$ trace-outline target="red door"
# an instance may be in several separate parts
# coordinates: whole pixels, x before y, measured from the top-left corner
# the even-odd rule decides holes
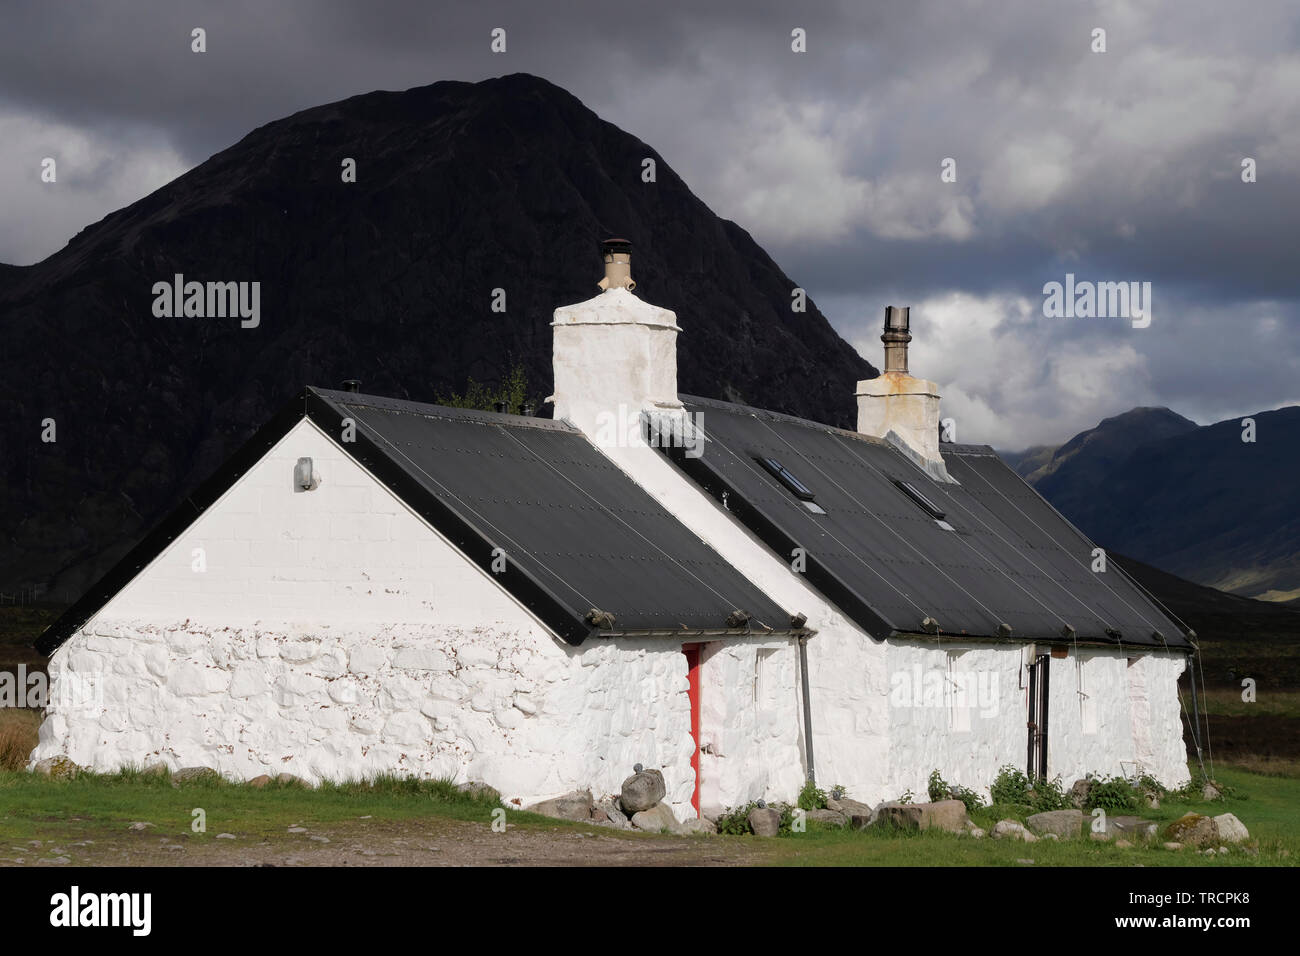
[[[698,816],[700,812],[700,653],[702,644],[685,644],[682,649],[687,660],[688,670],[688,694],[690,710],[690,730],[694,746],[691,762],[695,780],[691,803]]]

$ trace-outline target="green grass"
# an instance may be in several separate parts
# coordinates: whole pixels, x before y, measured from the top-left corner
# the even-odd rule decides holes
[[[1229,799],[1217,801],[1167,801],[1159,808],[1134,814],[1159,822],[1162,829],[1189,811],[1210,815],[1232,812],[1247,826],[1258,857],[1233,847],[1228,854],[1207,857],[1188,850],[1169,851],[1162,848],[1160,838],[1152,845],[1121,848],[1087,839],[1057,842],[1041,840],[1032,844],[1006,840],[976,839],[933,831],[910,833],[873,830],[855,831],[809,824],[807,833],[784,836],[768,842],[775,848],[770,862],[779,865],[808,866],[1021,866],[1019,859],[1032,859],[1035,866],[1293,866],[1300,863],[1300,779],[1260,775],[1228,766],[1218,766],[1215,775],[1218,782],[1236,791]],[[976,809],[970,817],[987,831],[999,819],[1024,820],[1032,811],[1025,807],[1000,806]]]
[[[490,822],[493,809],[502,806],[497,800],[463,794],[447,781],[380,777],[368,782],[327,783],[314,790],[297,784],[270,784],[260,789],[244,784],[196,781],[174,786],[170,777],[125,770],[111,774],[83,774],[74,779],[54,780],[24,772],[0,771],[0,841],[19,842],[31,839],[56,840],[66,831],[83,834],[96,829],[119,832],[136,820],[154,823],[160,832],[191,831],[192,809],[202,807],[206,814],[206,833],[193,836],[210,838],[223,831],[266,838],[283,836],[288,826],[341,823],[367,816],[377,821],[404,821],[432,816],[469,821]],[[528,825],[547,818],[511,812],[510,823]]]

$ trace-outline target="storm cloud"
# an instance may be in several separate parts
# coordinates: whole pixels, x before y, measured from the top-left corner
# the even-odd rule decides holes
[[[27,265],[58,251],[78,230],[150,192],[267,121],[358,93],[530,71],[567,88],[601,116],[652,144],[715,211],[748,229],[866,357],[880,362],[879,324],[886,304],[913,306],[912,372],[938,382],[961,439],[1012,448],[1063,439],[1134,405],[1167,405],[1201,423],[1300,401],[1300,8],[1283,0],[1261,0],[1244,9],[1214,2],[1097,3],[985,2],[830,3],[718,2],[703,4],[327,2],[8,3],[0,43],[0,261]],[[1070,273],[1082,280],[1151,282],[1154,321],[1145,329],[1114,318],[1048,318],[1043,311],[1043,286]],[[57,188],[39,180],[44,157],[58,160]],[[490,31],[506,29],[506,53],[490,52]],[[207,53],[189,49],[195,26],[207,33]],[[790,49],[795,28],[806,31],[806,53]],[[1254,160],[1257,182],[1241,180],[1245,159]],[[1094,52],[1096,29],[1105,30],[1106,52]],[[956,181],[940,179],[945,159]]]

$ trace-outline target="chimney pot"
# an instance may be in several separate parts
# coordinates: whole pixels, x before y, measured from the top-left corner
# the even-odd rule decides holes
[[[887,306],[886,311],[884,329],[881,339],[885,346],[885,373],[894,372],[908,374],[908,344],[911,340],[910,330],[910,307]]]
[[[342,381],[341,386],[343,391],[353,393],[358,393],[361,385],[361,381],[356,379],[350,379]]]
[[[624,288],[630,291],[635,290],[636,284],[630,275],[630,262],[631,244],[627,239],[613,238],[604,240],[601,244],[602,257],[605,264],[605,276],[597,285],[604,291],[617,288]]]

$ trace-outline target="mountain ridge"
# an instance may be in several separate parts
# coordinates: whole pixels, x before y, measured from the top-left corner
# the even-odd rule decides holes
[[[837,425],[852,425],[855,381],[877,374],[811,303],[802,314],[790,309],[793,282],[741,226],[714,215],[653,148],[593,113],[568,91],[525,73],[476,82],[445,81],[407,91],[364,93],[264,124],[156,191],[82,229],[61,250],[30,266],[0,266],[0,330],[9,346],[0,357],[0,491],[0,589],[45,585],[70,597],[96,577],[302,386],[359,378],[369,392],[428,402],[463,388],[470,377],[491,384],[521,364],[535,399],[550,393],[551,315],[556,307],[590,298],[601,275],[597,242],[614,234],[630,239],[639,294],[678,313],[680,391],[755,404]],[[152,286],[179,273],[189,281],[260,282],[259,326],[242,329],[238,318],[155,318]],[[656,182],[641,182],[642,159],[656,160]],[[356,183],[342,182],[342,161],[356,159]],[[505,290],[505,312],[491,311],[496,289]],[[41,441],[46,420],[55,422],[56,441]]]

